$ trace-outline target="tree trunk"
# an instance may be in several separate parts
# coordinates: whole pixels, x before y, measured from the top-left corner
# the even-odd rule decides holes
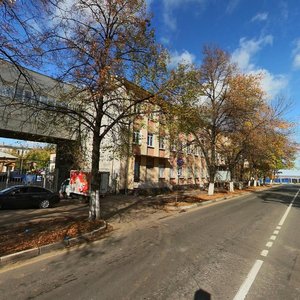
[[[234,185],[233,181],[230,181],[229,184],[229,192],[234,192]]]
[[[213,165],[212,164],[209,168],[209,181],[208,194],[209,196],[214,194],[215,178],[215,166]]]
[[[233,165],[229,165],[230,178],[229,187],[229,192],[234,192],[234,167]]]
[[[210,182],[209,184],[208,191],[208,195],[210,196],[214,194],[214,182]]]
[[[95,127],[95,129],[93,133],[93,137],[92,160],[91,172],[90,193],[90,199],[89,216],[89,220],[97,220],[101,218],[100,209],[100,199],[99,195],[100,183],[99,164],[100,158],[100,136],[99,138],[100,130],[100,125]]]

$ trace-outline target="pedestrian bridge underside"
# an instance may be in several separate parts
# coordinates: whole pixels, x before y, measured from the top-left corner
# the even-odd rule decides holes
[[[74,167],[74,159],[72,156],[72,149],[76,144],[78,137],[78,124],[66,116],[62,112],[50,111],[44,110],[42,104],[46,107],[47,103],[53,102],[58,90],[66,90],[70,85],[61,84],[51,78],[35,72],[24,69],[21,73],[19,69],[9,63],[4,61],[0,61],[0,137],[33,141],[37,142],[52,143],[57,145],[56,158],[56,166],[58,170],[58,184],[68,176],[70,168]],[[41,106],[35,106],[34,101]]]

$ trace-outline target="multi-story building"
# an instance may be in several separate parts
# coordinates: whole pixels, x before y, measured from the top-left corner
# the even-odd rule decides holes
[[[111,184],[118,185],[113,187],[116,190],[124,191],[158,189],[171,189],[175,186],[182,186],[201,185],[206,182],[207,174],[206,166],[204,158],[198,148],[192,144],[193,137],[180,134],[172,142],[164,118],[163,114],[155,110],[153,106],[146,104],[148,108],[134,118],[130,127],[130,133],[128,134],[129,144],[127,148],[127,153],[123,154],[120,159],[112,158],[110,163],[106,158],[109,156],[101,152],[102,158],[100,165],[100,171],[108,171],[113,170]]]
[[[107,134],[101,144],[100,155],[99,172],[110,172],[110,185],[112,191],[171,187],[175,185],[181,185],[202,184],[206,177],[206,170],[204,160],[191,143],[191,137],[179,135],[177,141],[170,143],[169,137],[162,114],[156,112],[154,104],[144,103],[145,110],[129,121],[125,137],[120,136],[120,140],[126,144],[126,151],[120,152],[120,143],[116,134],[111,132]],[[5,103],[11,103],[12,99],[18,100],[22,104],[20,109],[14,109],[13,114],[7,114],[3,107],[3,114],[7,120],[1,120],[0,130],[4,137],[13,137],[43,141],[57,144],[56,162],[55,166],[60,172],[58,184],[68,176],[72,163],[64,149],[65,144],[72,144],[78,137],[78,123],[66,124],[66,128],[62,128],[62,124],[58,121],[63,119],[57,117],[56,122],[47,122],[38,114],[48,105],[63,107],[67,106],[63,97],[72,87],[66,84],[58,82],[51,78],[25,69],[34,83],[35,96],[25,82],[18,83],[14,68],[7,62],[1,61],[0,67],[7,78],[5,82],[0,81],[0,95]],[[116,93],[125,93],[124,101],[135,93],[148,93],[135,85],[124,80],[124,87],[120,86]],[[82,165],[85,171],[89,171],[91,164],[91,133],[89,132],[82,148],[87,154]],[[37,107],[37,111],[32,118],[26,117],[32,113],[33,107]],[[72,105],[76,105],[76,99],[74,99]],[[54,161],[50,166],[54,168]]]

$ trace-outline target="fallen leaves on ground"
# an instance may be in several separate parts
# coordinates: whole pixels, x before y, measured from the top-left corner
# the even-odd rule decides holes
[[[4,228],[0,228],[0,256],[2,256],[21,251],[53,243],[62,241],[69,238],[76,237],[99,228],[104,225],[104,220],[89,221],[85,218],[77,219],[70,217],[64,217],[62,218],[55,218],[55,219],[37,222],[33,222],[19,225],[14,227]]]

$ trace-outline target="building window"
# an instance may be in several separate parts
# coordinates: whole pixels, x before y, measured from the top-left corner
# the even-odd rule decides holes
[[[176,177],[175,174],[173,166],[171,169],[170,167],[170,178],[175,178]]]
[[[48,100],[48,97],[44,95],[40,95],[40,102],[45,103],[43,104],[47,104]]]
[[[178,152],[184,153],[183,152],[183,143],[181,142],[179,142],[179,147]]]
[[[188,175],[187,173],[189,179],[190,178],[191,178],[193,174],[193,170],[192,167],[188,167],[188,171],[187,169]]]
[[[23,88],[19,87],[17,87],[15,93],[15,95],[16,99],[21,100],[23,100]]]
[[[141,136],[140,131],[134,131],[133,134],[133,143],[139,145],[141,144]]]
[[[134,113],[139,114],[141,111],[141,105],[139,104],[135,104],[134,107]]]
[[[159,140],[159,149],[165,149],[165,141],[164,137],[161,137]]]
[[[164,178],[165,177],[164,174],[165,170],[165,166],[163,165],[159,165],[159,178]]]
[[[186,144],[186,150],[187,154],[191,154],[192,153],[191,146],[190,144]]]
[[[0,92],[2,96],[11,97],[13,96],[13,92],[14,92],[13,88],[9,86],[1,86],[0,88]]]
[[[134,168],[134,182],[139,182],[140,180],[140,162],[141,158],[139,157],[135,157]]]
[[[146,164],[146,168],[149,169],[154,168],[154,158],[152,157],[147,157]]]
[[[182,167],[178,167],[177,171],[178,177],[183,177],[183,168]]]
[[[152,120],[152,122],[155,118],[155,113],[154,112],[150,112],[148,116],[149,120]]]
[[[153,134],[149,133],[148,132],[147,141],[147,146],[149,147],[153,147],[153,141],[154,137]]]

